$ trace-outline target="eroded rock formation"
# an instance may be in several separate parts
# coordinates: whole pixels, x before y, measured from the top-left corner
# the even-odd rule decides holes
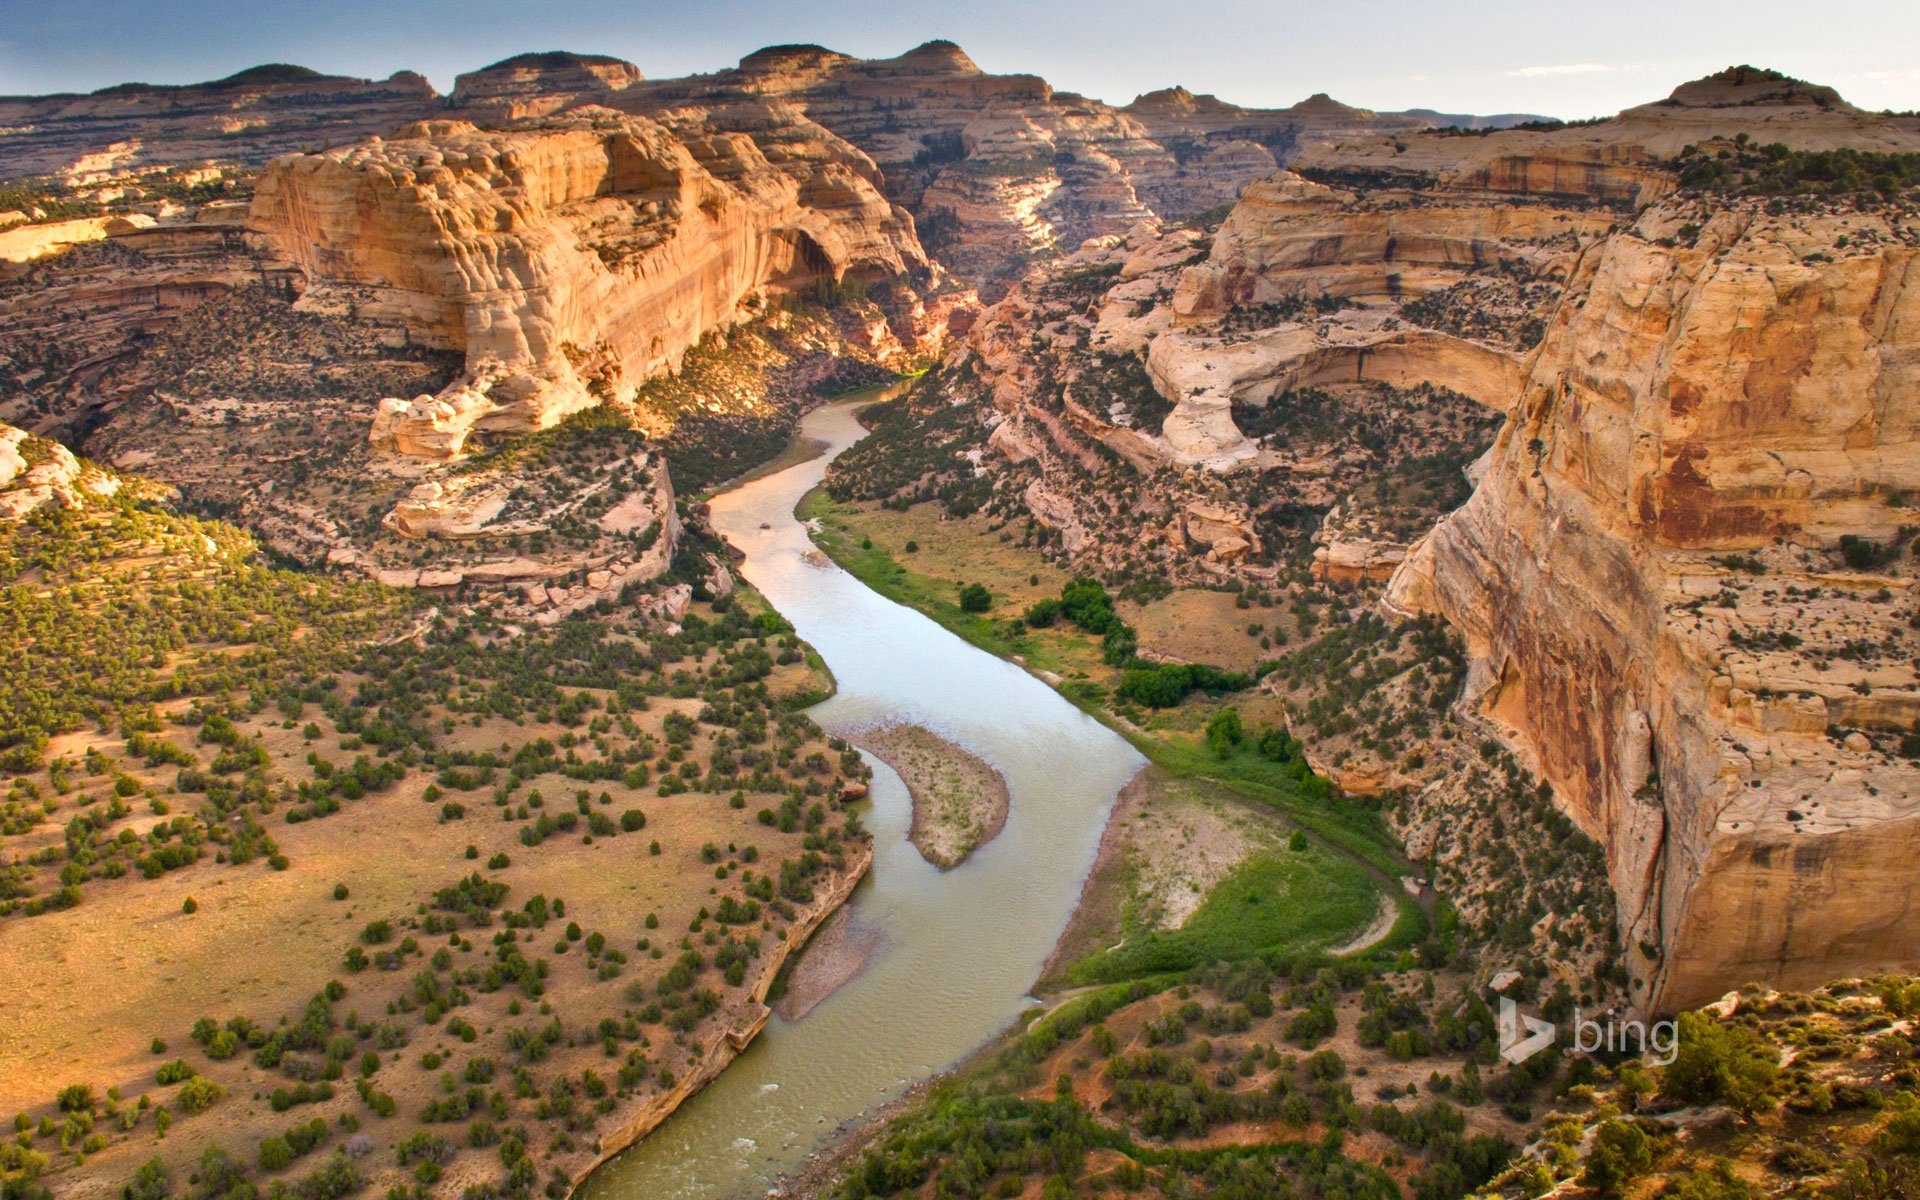
[[[384,401],[373,435],[380,446],[428,458],[459,455],[474,428],[526,432],[603,401],[626,399],[645,379],[677,368],[685,351],[707,333],[730,324],[748,297],[927,270],[910,221],[879,193],[870,159],[794,113],[783,126],[812,136],[783,138],[774,159],[751,137],[687,120],[674,129],[646,119],[587,108],[549,122],[488,132],[463,122],[428,122],[338,151],[279,159],[260,181],[249,226],[321,284],[355,284],[374,289],[361,315],[402,325],[416,338],[464,351],[468,370],[441,394]]]
[[[1499,724],[1556,789],[1563,807],[1606,845],[1644,1003],[1656,1010],[1696,1004],[1750,978],[1799,987],[1839,975],[1912,965],[1920,951],[1910,913],[1920,895],[1911,866],[1920,828],[1920,771],[1896,752],[1920,715],[1910,622],[1915,615],[1904,493],[1919,483],[1920,227],[1911,211],[1860,212],[1814,204],[1771,214],[1760,200],[1713,207],[1676,199],[1586,253],[1473,498],[1426,539],[1391,584],[1394,605],[1442,612],[1466,634],[1474,663],[1466,704]],[[1842,537],[1858,540],[1851,568],[1837,551]]]
[[[87,94],[0,97],[0,178],[57,175],[80,185],[130,170],[207,161],[260,164],[272,156],[308,146],[342,142],[389,131],[397,124],[429,115],[444,103],[423,76],[406,70],[379,81],[327,75],[299,66],[272,63],[198,85],[172,86],[126,83]]]

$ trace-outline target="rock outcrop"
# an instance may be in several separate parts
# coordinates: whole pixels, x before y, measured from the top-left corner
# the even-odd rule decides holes
[[[458,77],[448,105],[464,119],[488,124],[549,116],[566,108],[599,103],[645,79],[638,66],[609,56],[552,51],[517,55]]]
[[[1920,843],[1920,772],[1897,751],[1920,717],[1911,618],[1917,621],[1904,494],[1920,484],[1920,227],[1911,211],[1739,202],[1721,208],[1676,199],[1585,254],[1473,499],[1424,540],[1391,583],[1393,605],[1442,613],[1465,633],[1474,663],[1464,704],[1497,724],[1555,789],[1560,804],[1606,846],[1642,1003],[1654,1010],[1694,1005],[1750,978],[1790,987],[1915,963],[1920,943],[1910,916],[1920,897],[1910,855]]]
[[[122,483],[116,476],[84,463],[62,445],[34,437],[13,426],[0,424],[0,521],[16,521],[45,506],[77,507],[91,498],[107,498],[119,490]]]
[[[646,379],[673,370],[702,335],[730,324],[748,297],[927,271],[911,222],[879,193],[871,160],[795,113],[781,113],[781,140],[765,149],[751,137],[684,118],[672,128],[651,120],[588,107],[550,121],[495,132],[452,121],[422,123],[345,149],[278,159],[259,182],[249,227],[321,285],[359,285],[373,290],[358,315],[402,325],[417,339],[465,352],[467,373],[446,392],[383,403],[373,435],[380,446],[434,458],[459,454],[472,430],[530,431],[602,401],[626,399]]]

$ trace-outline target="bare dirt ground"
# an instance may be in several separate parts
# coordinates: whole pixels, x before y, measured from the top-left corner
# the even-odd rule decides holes
[[[959,746],[917,725],[893,724],[852,734],[848,740],[887,762],[899,773],[911,795],[914,814],[909,838],[927,861],[944,870],[960,865],[974,850],[991,841],[1004,827],[1011,800],[1005,779],[988,763]]]
[[[1336,955],[1354,953],[1370,948],[1386,938],[1391,932],[1398,919],[1400,912],[1397,902],[1391,894],[1382,894],[1379,910],[1371,924],[1348,942],[1330,949],[1329,953]]]
[[[1281,652],[1275,647],[1295,625],[1287,609],[1254,604],[1242,609],[1235,594],[1194,588],[1181,588],[1145,606],[1123,600],[1116,606],[1121,616],[1136,628],[1142,654],[1189,662],[1202,662],[1228,669],[1243,670]]]

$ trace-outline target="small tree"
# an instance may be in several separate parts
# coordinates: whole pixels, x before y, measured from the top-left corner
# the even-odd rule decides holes
[[[963,585],[959,591],[959,604],[963,612],[974,613],[985,613],[992,608],[992,595],[981,583],[976,582]]]
[[[136,1171],[132,1179],[123,1189],[123,1200],[163,1200],[170,1195],[170,1175],[164,1163],[158,1156],[150,1159]]]
[[[1662,1093],[1685,1104],[1726,1103],[1746,1118],[1771,1105],[1770,1091],[1779,1076],[1778,1054],[1758,1035],[1746,1027],[1722,1024],[1698,1013],[1682,1013],[1678,1025],[1678,1048],[1674,1060],[1662,1071]]]
[[[1208,722],[1205,733],[1207,744],[1217,758],[1228,758],[1244,738],[1244,726],[1237,709],[1230,707],[1222,710]]]
[[[1652,1155],[1648,1136],[1637,1126],[1627,1121],[1607,1121],[1598,1129],[1582,1181],[1606,1196],[1619,1195],[1625,1186],[1650,1168]]]

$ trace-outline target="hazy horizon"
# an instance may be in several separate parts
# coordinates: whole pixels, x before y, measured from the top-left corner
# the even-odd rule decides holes
[[[1381,110],[1421,107],[1472,113],[1528,112],[1568,118],[1602,115],[1665,96],[1676,84],[1737,63],[1751,63],[1833,86],[1863,109],[1920,109],[1920,6],[1860,1],[1826,6],[1819,26],[1808,28],[1804,6],[1719,0],[1683,5],[1636,0],[1602,8],[1499,0],[1460,14],[1398,0],[1365,0],[1339,8],[1227,0],[1196,21],[1169,21],[1166,5],[1061,0],[1042,9],[996,0],[938,13],[870,0],[831,5],[716,0],[695,14],[653,1],[580,0],[536,10],[517,0],[426,0],[393,12],[375,0],[336,0],[322,7],[282,0],[219,0],[171,4],[121,0],[71,0],[12,13],[0,33],[0,94],[84,92],[125,81],[172,84],[212,80],[263,62],[290,62],[332,74],[381,78],[400,70],[420,71],[444,94],[456,75],[521,52],[559,49],[625,57],[652,79],[715,71],[766,45],[805,41],[863,57],[889,57],[935,37],[956,41],[989,73],[1038,73],[1059,89],[1122,105],[1143,92],[1179,85],[1251,107],[1281,107],[1322,91],[1348,104]]]

